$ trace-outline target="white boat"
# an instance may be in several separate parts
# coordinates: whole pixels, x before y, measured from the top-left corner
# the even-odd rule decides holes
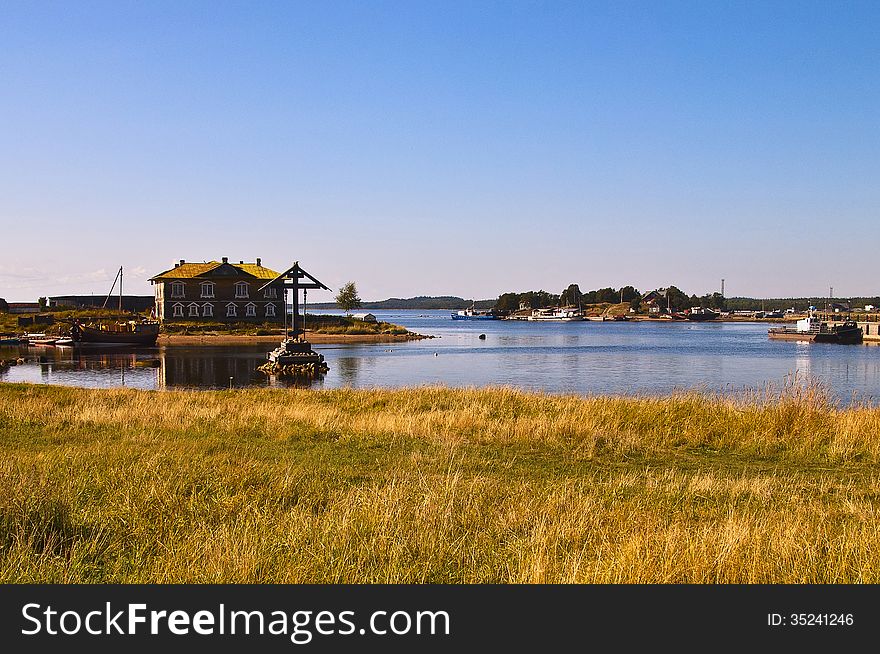
[[[489,311],[477,311],[473,307],[462,310],[460,310],[450,315],[453,320],[496,320],[500,317]]]
[[[582,321],[585,319],[580,309],[572,308],[558,308],[554,309],[534,310],[528,318],[531,321],[544,321],[565,322]]]

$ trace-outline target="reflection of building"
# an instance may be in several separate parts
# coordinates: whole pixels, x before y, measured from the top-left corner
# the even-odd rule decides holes
[[[221,262],[186,263],[183,259],[171,269],[149,279],[155,286],[155,300],[157,317],[162,321],[259,322],[282,322],[284,317],[283,306],[283,280],[259,290],[264,285],[278,276],[277,272],[262,266],[259,258],[253,263],[230,264],[225,256]]]

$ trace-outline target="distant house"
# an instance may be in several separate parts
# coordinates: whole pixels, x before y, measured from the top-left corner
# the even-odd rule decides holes
[[[850,312],[851,308],[850,304],[846,303],[831,303],[830,308],[833,312],[837,313],[844,312]]]
[[[35,302],[19,302],[17,303],[8,303],[8,312],[14,314],[27,314],[40,313],[41,309],[39,303]]]
[[[644,294],[641,299],[641,303],[648,308],[648,312],[654,314],[666,313],[668,309],[667,289],[657,289]]]
[[[364,322],[375,323],[378,321],[375,315],[371,313],[357,313],[352,315],[353,318]]]
[[[155,299],[156,315],[160,321],[261,322],[282,322],[284,318],[283,281],[278,282],[262,290],[257,290],[268,282],[279,276],[278,272],[262,266],[261,259],[257,258],[255,263],[230,263],[226,256],[219,262],[188,263],[183,259],[171,269],[154,276],[149,281],[155,285]]]

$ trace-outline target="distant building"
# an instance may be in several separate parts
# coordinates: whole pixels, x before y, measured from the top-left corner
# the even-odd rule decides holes
[[[39,302],[20,302],[16,303],[8,303],[8,312],[14,314],[25,314],[40,313],[41,310]]]
[[[54,308],[87,309],[103,307],[106,300],[106,308],[114,310],[119,308],[119,296],[112,296],[108,299],[106,295],[67,295],[47,297],[47,306]],[[154,296],[122,295],[122,310],[132,312],[143,312],[152,309],[154,305]]]
[[[5,299],[1,298],[0,299],[0,313],[8,313],[9,311],[9,306]]]
[[[261,259],[257,258],[255,263],[229,263],[227,258],[223,257],[221,262],[188,263],[183,259],[171,269],[152,277],[149,281],[155,285],[155,300],[156,316],[162,321],[258,322],[282,322],[284,318],[283,281],[278,282],[260,291],[259,288],[279,275],[276,271],[262,266]]]
[[[644,294],[641,299],[641,303],[648,308],[648,312],[654,314],[667,313],[668,309],[667,289],[657,289]]]
[[[371,313],[357,313],[352,315],[353,318],[364,322],[375,323],[378,321],[375,315]]]

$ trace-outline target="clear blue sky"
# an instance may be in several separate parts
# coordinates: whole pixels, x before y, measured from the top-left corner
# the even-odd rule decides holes
[[[334,289],[353,279],[365,299],[422,294],[488,298],[509,290],[560,290],[573,281],[585,289],[633,284],[643,291],[673,283],[692,293],[715,291],[724,276],[728,295],[801,296],[880,294],[880,3],[874,2],[217,2],[5,2],[0,17],[0,293],[10,301],[68,292],[105,293],[119,265],[126,266],[126,291],[150,294],[147,278],[178,260],[243,259],[282,268],[294,259]]]

